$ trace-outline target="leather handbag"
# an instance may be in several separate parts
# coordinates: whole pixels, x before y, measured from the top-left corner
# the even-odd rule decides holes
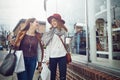
[[[14,70],[16,65],[17,57],[15,54],[16,50],[15,49],[12,53],[11,48],[8,54],[7,54],[2,63],[0,67],[0,74],[4,76],[9,76],[13,74]]]
[[[67,52],[66,55],[67,63],[68,65],[71,61],[72,62],[71,54],[69,53],[66,46],[60,36],[59,37],[64,47]]]
[[[68,63],[72,62],[71,55],[72,54],[68,53],[66,55],[67,63],[70,64]]]

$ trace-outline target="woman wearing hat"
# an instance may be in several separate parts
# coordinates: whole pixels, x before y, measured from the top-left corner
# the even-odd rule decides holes
[[[65,24],[65,21],[61,18],[60,14],[53,14],[52,16],[48,17],[48,22],[49,22],[51,26],[50,31],[44,34],[43,35],[42,39],[44,44],[46,47],[46,54],[50,55],[49,56],[48,58],[50,70],[51,72],[51,80],[56,80],[56,74],[57,64],[59,68],[60,77],[60,80],[66,80],[66,67],[67,69],[66,63],[67,65],[66,58],[66,53],[67,53],[60,39],[61,38],[64,42],[65,35],[66,37],[67,29],[64,24]]]

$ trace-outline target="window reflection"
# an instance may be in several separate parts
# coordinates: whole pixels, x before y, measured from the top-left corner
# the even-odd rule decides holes
[[[73,35],[71,42],[72,40],[72,53],[76,54],[85,55],[86,55],[86,31],[84,29],[85,26],[84,25],[80,23],[76,23],[74,26],[75,31],[74,36]]]
[[[104,24],[106,24],[104,19],[102,18],[98,18],[96,21],[96,45],[97,51],[108,51],[108,35],[107,32],[108,34],[107,30],[107,26]]]

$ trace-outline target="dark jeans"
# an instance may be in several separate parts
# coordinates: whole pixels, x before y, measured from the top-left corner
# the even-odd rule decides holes
[[[18,80],[32,80],[36,66],[37,57],[24,57],[25,65],[25,71],[17,74]]]
[[[66,56],[62,57],[56,58],[50,58],[50,62],[49,66],[51,71],[51,80],[56,80],[56,74],[57,64],[58,64],[60,76],[60,80],[66,80],[66,71],[67,67]]]

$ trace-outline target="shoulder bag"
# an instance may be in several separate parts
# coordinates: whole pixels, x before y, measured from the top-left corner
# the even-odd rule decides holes
[[[18,51],[22,38],[23,40],[24,34],[25,36],[26,31],[20,31],[16,38],[15,42],[13,46],[11,46],[10,50],[4,59],[1,65],[0,66],[0,74],[2,74],[4,76],[8,76],[12,75],[15,69],[17,60],[17,56],[15,55],[16,51],[17,49]]]
[[[72,62],[71,54],[69,53],[66,46],[63,41],[61,37],[59,36],[60,39],[64,47],[67,52],[66,55],[67,63],[68,65],[71,61]]]
[[[12,53],[11,48],[8,54],[7,54],[0,67],[0,74],[2,74],[4,76],[8,76],[12,75],[15,69],[17,58],[17,56],[15,54],[16,50],[15,49]]]

